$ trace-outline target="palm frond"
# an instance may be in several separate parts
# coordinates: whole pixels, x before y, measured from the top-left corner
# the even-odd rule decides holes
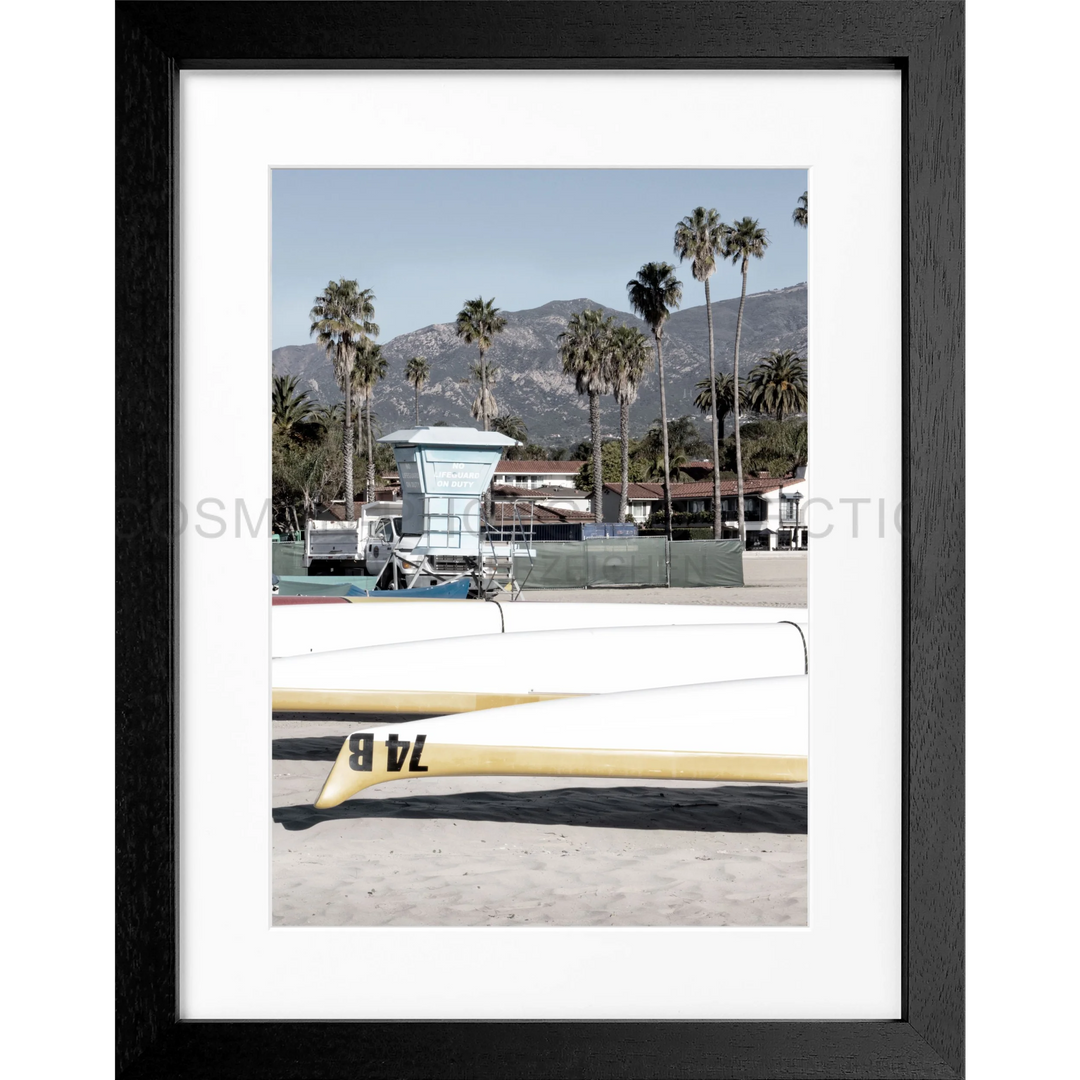
[[[611,338],[614,327],[614,318],[594,309],[586,309],[571,316],[566,330],[558,336],[559,354],[563,362],[563,373],[574,378],[577,392],[581,395],[600,394],[607,393],[610,388],[610,364]]]
[[[727,227],[719,218],[717,211],[699,206],[679,223],[676,229],[674,241],[674,253],[678,255],[681,262],[687,259],[691,260],[691,273],[695,280],[704,282],[715,272],[717,255],[722,252]]]
[[[674,277],[675,268],[665,262],[652,262],[642,266],[636,277],[627,283],[628,297],[633,308],[644,321],[650,325],[656,338],[661,336],[663,324],[669,316],[672,308],[678,308],[682,298],[682,284]]]
[[[724,237],[723,257],[731,259],[735,263],[747,263],[751,257],[762,259],[769,242],[767,231],[760,227],[758,220],[745,217],[727,228]]]
[[[808,193],[805,191],[800,197],[797,205],[792,214],[792,218],[794,223],[804,228],[808,227]]]

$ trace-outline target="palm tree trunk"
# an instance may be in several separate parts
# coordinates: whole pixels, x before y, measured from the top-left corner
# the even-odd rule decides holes
[[[619,522],[625,522],[628,514],[628,466],[629,454],[628,450],[629,438],[629,399],[625,395],[620,398],[621,479],[621,490],[619,514]]]
[[[371,409],[373,389],[367,395],[365,404],[367,423],[367,437],[366,441],[367,459],[365,501],[369,502],[374,500],[375,475],[374,446],[371,417]]]
[[[741,399],[739,375],[739,352],[747,283],[748,258],[744,256],[742,263],[742,284],[740,304],[738,313],[734,355],[733,387],[734,403],[734,422],[736,461],[737,510],[739,539],[745,544],[744,490],[740,430]]]
[[[418,383],[414,385],[415,395],[415,415],[417,428],[420,424],[418,403],[419,389],[419,385]]]
[[[484,352],[481,348],[480,353],[481,389],[481,415],[485,432],[489,430],[489,421],[487,409],[487,370],[484,358]]]
[[[722,539],[723,520],[722,493],[715,496],[717,500],[716,505],[715,514],[720,522],[721,531],[717,535]],[[719,435],[722,442],[726,418],[727,410],[722,409],[718,413],[718,421]],[[718,474],[720,470],[718,461],[716,466]],[[716,491],[720,492],[720,486],[718,482]]]
[[[593,486],[592,504],[595,521],[599,523],[603,521],[602,499],[603,491],[602,462],[600,428],[599,394],[591,391],[589,395],[590,423],[592,442]]]
[[[666,529],[666,537],[668,544],[665,562],[667,582],[670,585],[670,544],[672,540],[672,516],[670,486],[670,461],[668,435],[665,384],[662,355],[661,334],[654,331],[657,351],[660,390],[663,458],[665,519]]]
[[[484,350],[480,349],[481,384],[481,415],[485,432],[489,431],[489,423],[487,389],[487,368],[484,356]],[[494,476],[484,494],[482,502],[484,517],[488,522],[492,522],[494,516],[493,509],[494,504],[493,495]]]
[[[719,473],[719,443],[718,396],[716,382],[713,323],[711,308],[711,301],[709,281],[707,277],[704,282],[705,288],[709,344],[709,376],[713,399],[712,418],[713,488],[714,539],[720,539],[722,535],[720,480]]]
[[[345,510],[346,520],[354,520],[353,437],[351,419],[350,394],[346,392],[343,436],[345,499]]]
[[[354,483],[353,460],[354,447],[351,402],[354,360],[355,356],[352,344],[343,341],[338,344],[338,356],[343,368],[342,388],[344,397],[343,434],[345,519],[351,521],[355,518],[354,497],[355,492]]]

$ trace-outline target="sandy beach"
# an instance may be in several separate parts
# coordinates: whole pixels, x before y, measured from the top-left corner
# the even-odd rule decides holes
[[[807,791],[805,785],[530,778],[441,778],[397,781],[372,788],[333,809],[319,812],[312,804],[347,733],[376,725],[339,715],[277,713],[273,720],[273,922],[281,926],[805,926],[807,914]],[[806,603],[806,555],[748,555],[741,589],[584,590],[524,593],[522,602],[686,603],[801,606]]]

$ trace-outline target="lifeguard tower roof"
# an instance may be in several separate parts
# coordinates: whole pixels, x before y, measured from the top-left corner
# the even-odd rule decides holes
[[[378,439],[378,442],[401,446],[493,448],[519,445],[518,441],[497,432],[487,432],[470,428],[444,427],[422,427],[399,430]]]
[[[418,427],[399,430],[383,437],[378,441],[391,444],[402,485],[402,538],[414,538],[409,550],[417,556],[479,558],[482,496],[490,484],[503,449],[517,444],[515,440],[497,432],[486,432],[464,427]]]

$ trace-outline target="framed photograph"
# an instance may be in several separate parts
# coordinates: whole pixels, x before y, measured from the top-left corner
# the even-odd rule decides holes
[[[667,4],[117,4],[118,469],[121,505],[153,506],[160,531],[118,538],[118,1066],[122,1075],[294,1075],[597,1075],[652,1075],[815,1076],[959,1076],[962,1059],[962,4],[671,3]],[[430,241],[429,273],[468,298],[485,262],[521,334],[531,305],[583,295],[629,322],[634,317],[586,281],[575,291],[569,264],[592,265],[558,229],[581,204],[576,233],[614,224],[645,236],[635,212],[697,177],[732,216],[782,180],[785,224],[804,245],[802,268],[760,285],[783,295],[801,283],[812,381],[810,559],[810,778],[788,860],[802,860],[802,886],[719,919],[617,906],[618,886],[601,887],[587,918],[482,925],[468,896],[403,916],[420,876],[379,898],[341,905],[333,884],[343,851],[392,876],[398,832],[366,813],[317,818],[319,830],[354,834],[329,853],[311,844],[288,777],[309,746],[271,756],[267,742],[270,543],[259,512],[270,490],[268,404],[271,313],[317,302],[335,244],[357,247],[398,273],[397,296]],[[492,232],[535,253],[527,270],[544,281],[541,231],[566,256],[550,296],[514,286],[514,262],[477,254],[471,264],[442,230],[456,209],[481,247]],[[387,387],[379,416],[406,450],[424,401],[416,385],[406,398]],[[429,402],[443,424],[461,424],[474,389],[460,372]],[[422,318],[389,307],[387,359],[402,367]],[[394,254],[386,222],[416,206],[432,220]],[[550,445],[585,433],[547,418],[536,434]],[[630,844],[636,890],[661,866]],[[563,524],[585,513],[575,495],[548,498]],[[538,478],[519,468],[503,490],[518,504]],[[464,870],[434,849],[426,866],[439,874]],[[534,826],[565,820],[565,809],[532,809]],[[484,115],[483,134],[463,139],[460,119]],[[381,462],[379,481],[408,483],[405,471]],[[647,528],[662,508],[643,503],[634,527]],[[317,890],[279,888],[297,876],[323,882]],[[345,116],[342,141],[326,129],[338,106]],[[274,346],[300,346],[299,331],[284,328]],[[679,514],[701,514],[688,485]],[[497,206],[518,231],[491,229]],[[816,212],[805,232],[794,210]],[[753,130],[749,148],[729,133]]]
[[[463,299],[420,300],[423,351],[440,374],[438,393],[393,399],[416,346],[393,322],[397,296],[418,297],[432,287],[455,290],[470,254],[474,228],[484,234],[478,290],[530,275],[486,359],[511,374],[493,393],[542,438],[585,438],[590,410],[577,410],[557,336],[599,295],[613,311],[607,319],[635,318],[617,306],[645,251],[667,253],[680,212],[697,199],[719,196],[759,217],[769,243],[746,301],[743,346],[760,339],[761,305],[790,320],[796,349],[807,331],[806,238],[793,213],[810,181],[805,169],[700,168],[701,162],[672,150],[681,168],[656,171],[634,134],[650,100],[715,98],[757,109],[755,159],[814,161],[815,227],[827,228],[838,209],[873,254],[857,266],[832,246],[814,253],[814,295],[849,297],[841,320],[815,315],[813,344],[829,356],[813,411],[814,510],[850,512],[844,485],[900,504],[899,79],[895,72],[775,79],[770,73],[501,73],[441,78],[436,106],[427,73],[290,74],[263,78],[187,71],[181,77],[181,157],[211,169],[184,168],[180,214],[185,222],[181,281],[185,432],[181,441],[181,504],[194,509],[179,548],[187,582],[181,719],[181,1012],[185,1017],[899,1015],[900,533],[814,521],[813,580],[805,551],[755,551],[742,557],[743,575],[786,568],[792,575],[782,600],[775,584],[678,586],[679,554],[717,551],[733,541],[677,540],[671,544],[671,588],[663,585],[665,536],[553,540],[517,536],[540,560],[554,545],[563,562],[539,565],[523,554],[516,602],[434,601],[425,608],[310,596],[310,589],[380,582],[350,575],[288,574],[278,557],[302,552],[243,527],[266,505],[265,460],[326,448],[324,460],[338,459],[343,419],[330,425],[325,440],[285,436],[284,412],[266,448],[265,387],[247,385],[248,373],[264,369],[255,350],[247,362],[229,366],[218,351],[233,336],[218,298],[248,280],[262,309],[266,216],[270,216],[273,307],[282,311],[283,342],[303,340],[296,326],[338,261],[374,285],[387,376],[373,387],[375,417],[400,416],[394,451],[412,454],[413,428],[399,429],[422,409],[460,422],[432,427],[419,444],[441,454],[446,434],[482,441],[501,434],[460,427],[476,376],[462,386],[476,352],[438,315]],[[617,754],[609,739],[656,751],[667,738],[685,748],[719,738],[717,714],[755,716],[746,724],[755,741],[765,728],[813,728],[815,782],[720,788],[705,778],[650,788],[642,775],[607,779],[579,775],[598,750],[606,763]],[[435,745],[494,724],[481,745],[574,748],[572,770],[545,777],[432,777]],[[370,148],[346,159],[356,167],[270,170],[271,204],[251,197],[266,182],[265,163],[307,161],[307,117],[351,100],[350,112],[392,94],[393,108],[367,111]],[[708,370],[707,345],[695,357],[685,336],[707,324],[700,306],[681,308],[664,325],[669,410]],[[363,780],[423,734],[422,781],[404,768],[331,807],[319,793],[347,737],[365,751],[340,763]],[[444,958],[470,933],[467,993],[429,999],[396,956],[435,949]],[[583,552],[661,549],[633,569],[634,589],[566,588]],[[496,87],[500,103],[499,140],[470,150],[466,161],[453,140],[453,120]],[[382,971],[376,994],[368,982],[289,1000],[287,987],[319,985],[317,970],[356,951]],[[567,109],[588,96],[618,100],[619,121],[587,141],[558,148]],[[713,322],[720,361],[728,361],[741,307],[740,267],[718,267]],[[661,992],[627,967],[662,965],[673,932],[693,929],[700,963]],[[273,360],[302,374],[309,394],[336,380],[318,343],[281,346]],[[227,456],[203,439],[199,405],[221,397],[220,379],[235,377]],[[372,712],[399,703],[448,713],[435,728],[403,728],[400,714],[375,744]],[[310,630],[371,628],[361,653],[353,654],[335,630],[331,650],[286,642],[312,614]],[[622,248],[575,255],[576,285],[560,255],[614,214]],[[219,973],[222,963],[262,975],[253,980],[273,995],[242,1004]],[[761,676],[794,679],[792,706],[766,722]],[[743,483],[767,495],[800,489],[791,460]],[[273,653],[272,764],[258,753],[265,717],[265,641]],[[253,812],[272,771],[273,847],[265,850]],[[668,703],[673,670],[680,684],[723,683],[684,710]],[[500,708],[481,717],[454,713],[456,692],[493,694]],[[583,467],[567,461],[497,462],[521,483],[549,464],[575,477]],[[658,371],[647,374],[630,418],[649,424],[656,406]],[[818,431],[891,450],[858,463]],[[422,266],[409,271],[410,289],[389,281],[402,251],[423,251]],[[273,934],[247,932],[261,924],[265,862],[271,865]],[[241,510],[239,536],[204,518],[203,509]],[[265,578],[308,596],[274,596],[270,632],[265,617]],[[675,145],[693,145],[690,114],[666,121]],[[215,753],[223,731],[247,732],[243,755]],[[505,696],[590,693],[586,700],[512,703]],[[310,977],[282,986],[276,968],[312,963]],[[891,405],[862,415],[842,387]],[[820,113],[834,120],[811,146],[801,131]],[[215,593],[249,597],[222,619]],[[393,533],[392,489],[373,504]],[[557,273],[532,283],[553,241]],[[708,148],[708,161],[737,166],[741,153]],[[586,980],[575,974],[585,939],[595,968]],[[750,692],[755,703],[740,710],[722,705],[732,692]],[[765,523],[748,498],[747,540]],[[825,604],[815,603],[806,638],[807,593],[813,583]],[[539,131],[549,168],[530,168]],[[782,999],[763,973],[788,971]],[[741,428],[746,457],[763,420]],[[327,726],[345,691],[353,712]],[[609,932],[634,928],[632,954]],[[529,382],[543,383],[542,408],[528,402]],[[632,673],[621,658],[636,646],[643,661]],[[807,708],[824,709],[828,724],[808,722]],[[857,342],[879,336],[871,362]],[[510,992],[506,968],[528,975]],[[271,498],[275,518],[290,532],[280,501]],[[869,587],[828,586],[829,574]],[[328,238],[306,218],[335,223]],[[223,793],[247,792],[226,812]]]

